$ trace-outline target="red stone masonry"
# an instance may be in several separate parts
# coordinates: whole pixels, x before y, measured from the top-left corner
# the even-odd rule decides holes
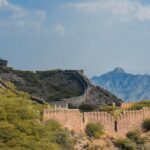
[[[87,124],[90,123],[101,123],[104,127],[105,131],[113,133],[118,132],[118,133],[123,135],[130,131],[135,130],[142,130],[142,126],[143,120],[147,119],[145,118],[150,118],[150,108],[143,108],[145,109],[134,111],[126,111],[123,113],[116,119],[112,116],[106,112],[98,112],[80,113],[80,112],[77,108],[76,110],[72,109],[48,109],[44,110],[44,112],[43,121],[47,121],[53,119],[57,121],[65,127],[76,132],[84,132]]]
[[[84,113],[84,126],[85,128],[87,124],[92,122],[93,123],[98,123],[102,124],[102,125],[106,131],[115,132],[115,122],[114,117],[109,114],[106,112],[92,112],[88,113]]]
[[[44,109],[44,114],[43,121],[47,121],[53,119],[57,121],[63,125],[63,126],[68,128],[77,132],[84,132],[85,128],[87,124],[92,122],[97,123],[101,123],[106,131],[114,132],[115,131],[114,122],[114,118],[109,114],[105,112],[96,112],[84,113],[80,113],[78,109],[76,110],[72,109],[46,109],[45,111]]]
[[[45,121],[53,119],[57,121],[65,127],[71,130],[73,130],[77,132],[82,132],[83,130],[83,119],[82,115],[79,111],[79,110],[63,109],[46,109],[48,110],[44,110],[44,116],[43,121]]]
[[[126,102],[121,104],[121,109],[127,109],[131,107],[131,106],[135,104],[135,102]]]
[[[134,111],[136,110],[132,111],[126,111],[118,117],[117,122],[117,132],[122,134],[126,134],[128,131],[137,130],[142,130],[142,125],[143,121],[147,118],[150,118],[150,108],[143,108],[145,109]]]

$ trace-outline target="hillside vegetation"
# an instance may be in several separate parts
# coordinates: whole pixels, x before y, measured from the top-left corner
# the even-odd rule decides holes
[[[67,72],[59,70],[45,71],[40,71],[34,72],[30,71],[12,70],[10,70],[6,73],[1,73],[0,75],[3,79],[8,80],[14,83],[16,86],[18,90],[24,91],[28,92],[28,93],[36,96],[41,97],[47,100],[60,100],[60,99],[73,97],[81,95],[84,91],[84,89],[81,84],[76,78],[76,77],[71,74],[67,74]],[[12,75],[13,73],[13,77]]]
[[[144,108],[145,107],[150,107],[150,100],[146,100],[148,101],[143,101],[135,103],[128,109],[130,110],[139,110]]]
[[[31,101],[28,96],[28,94],[20,92],[18,95],[12,93],[8,90],[2,89],[0,87],[0,149],[5,150],[71,150],[73,146],[73,142],[71,139],[69,131],[64,130],[61,126],[60,124],[55,121],[51,120],[50,121],[46,123],[42,123],[42,115],[43,109],[48,107],[48,105],[41,105]]]
[[[76,70],[59,70],[39,71],[34,72],[32,71],[28,71],[16,70],[8,67],[4,67],[0,66],[0,76],[3,80],[13,82],[17,88],[17,90],[24,91],[30,94],[31,95],[39,97],[44,99],[48,102],[55,101],[61,101],[62,99],[66,99],[83,95],[86,90],[88,90],[88,92],[86,98],[85,103],[89,103],[95,105],[107,104],[111,104],[113,102],[120,103],[123,101],[115,96],[109,92],[99,87],[93,86],[90,82],[87,77],[83,75],[81,69],[80,71]],[[78,105],[83,104],[79,100]],[[90,91],[89,89],[90,86]]]

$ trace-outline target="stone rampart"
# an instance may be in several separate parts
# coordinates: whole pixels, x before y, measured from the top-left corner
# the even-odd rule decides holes
[[[86,101],[86,93],[83,94],[83,95],[76,97],[74,97],[66,99],[62,99],[63,101],[74,106],[79,106],[77,105],[81,104]]]
[[[63,99],[61,100],[66,102],[67,102],[67,103],[72,105],[74,106],[78,106],[86,101],[87,95],[87,94],[90,90],[91,84],[89,80],[85,77],[83,71],[81,70],[82,71],[78,70],[80,71],[72,70],[66,70],[66,73],[71,74],[73,74],[75,78],[79,81],[80,85],[83,87],[83,91],[84,91],[82,95],[76,97],[72,97],[67,99]]]
[[[64,108],[68,109],[68,102],[62,101],[52,101],[48,103],[53,106],[55,108]]]
[[[109,114],[106,112],[91,112],[87,113],[84,113],[84,126],[85,128],[87,124],[90,123],[98,123],[102,124],[102,125],[106,131],[113,132],[115,132],[115,121],[114,117]]]
[[[114,123],[115,121],[113,117],[109,114],[105,112],[96,112],[84,113],[80,113],[78,109],[77,110],[71,109],[46,109],[48,110],[44,110],[44,116],[43,121],[45,121],[53,119],[57,121],[65,127],[70,128],[68,129],[74,130],[78,132],[82,132],[84,131],[87,124],[90,123],[94,122],[95,123],[101,123],[106,131],[115,132],[115,126],[114,128],[115,123]]]
[[[12,91],[13,93],[17,93],[18,92],[14,89],[12,89],[12,87],[7,84],[4,80],[0,78],[0,80],[1,88],[8,89]]]
[[[134,130],[142,130],[142,125],[143,121],[147,118],[150,118],[150,108],[143,108],[142,110],[132,111],[126,111],[121,114],[117,119],[110,115],[109,113],[105,112],[96,112],[80,113],[78,109],[74,110],[75,109],[50,109],[44,110],[44,112],[43,121],[47,121],[53,119],[57,121],[65,127],[66,127],[77,132],[84,132],[87,124],[90,123],[98,123],[102,124],[106,132],[117,133],[124,135],[128,132]]]
[[[137,110],[130,111],[126,111],[118,117],[117,122],[117,132],[122,134],[126,134],[128,131],[137,130],[142,130],[142,124],[143,120],[147,119],[145,118],[150,118],[150,108],[144,108],[141,110],[139,110],[135,111]]]
[[[1,88],[10,90],[12,93],[18,94],[20,92],[14,89],[9,85],[2,79],[0,77],[0,86]],[[36,102],[42,104],[46,103],[44,99],[34,96],[30,95],[31,100]]]
[[[131,106],[135,104],[135,102],[125,102],[121,104],[121,109],[127,109],[131,107]]]
[[[82,115],[79,111],[79,110],[63,109],[46,109],[48,110],[44,110],[44,116],[43,120],[44,122],[52,119],[57,121],[65,127],[71,130],[73,130],[77,132],[82,132],[83,130],[83,122],[82,118],[83,119]]]

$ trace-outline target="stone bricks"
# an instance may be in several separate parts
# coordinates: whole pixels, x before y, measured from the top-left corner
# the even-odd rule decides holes
[[[121,109],[127,109],[131,107],[131,106],[135,104],[135,102],[126,102],[121,104]]]
[[[52,119],[56,120],[60,123],[65,127],[71,130],[73,130],[77,132],[82,132],[83,130],[83,122],[82,118],[83,119],[82,115],[79,111],[79,110],[63,109],[46,109],[48,110],[44,110],[44,116],[43,121],[47,121]]]
[[[109,132],[114,133],[116,132],[123,135],[130,131],[138,129],[136,130],[142,130],[142,124],[144,119],[149,118],[150,118],[150,108],[145,108],[141,110],[131,111],[126,111],[124,112],[116,119],[112,116],[106,112],[96,112],[80,113],[78,109],[74,110],[75,109],[48,109],[44,110],[44,112],[43,121],[47,121],[53,119],[57,121],[65,127],[76,132],[84,132],[87,124],[92,122],[95,123],[101,123],[106,131]]]
[[[84,126],[85,128],[87,124],[91,122],[96,123],[101,123],[106,131],[114,132],[115,130],[114,124],[115,120],[114,119],[111,115],[106,112],[92,112],[88,113],[84,113]]]
[[[145,118],[150,118],[150,108],[143,108],[145,109],[134,111],[136,110],[132,111],[126,111],[118,117],[117,122],[117,132],[122,133],[120,134],[125,134],[129,131],[136,130],[142,130],[142,126],[143,120],[147,119]]]

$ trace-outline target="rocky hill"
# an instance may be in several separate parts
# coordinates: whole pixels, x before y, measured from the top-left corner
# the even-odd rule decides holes
[[[73,99],[77,101],[76,105],[79,105],[84,102],[84,103],[97,104],[110,104],[113,102],[119,103],[122,101],[116,97],[109,92],[101,88],[92,85],[88,79],[84,75],[82,70],[78,71],[74,70],[64,70],[66,71],[61,70],[39,71],[34,72],[30,71],[26,71],[16,70],[12,68],[4,66],[0,66],[0,76],[3,80],[8,81],[14,83],[18,90],[27,92],[31,95],[43,98],[44,99],[48,102],[65,100],[66,102],[69,101],[69,103],[73,103]]]
[[[104,88],[121,98],[127,101],[145,100],[146,100],[150,99],[150,75],[135,75],[127,73],[122,69],[120,68],[116,68],[116,69],[100,76],[96,76],[91,79],[92,83],[96,85],[100,86]]]

